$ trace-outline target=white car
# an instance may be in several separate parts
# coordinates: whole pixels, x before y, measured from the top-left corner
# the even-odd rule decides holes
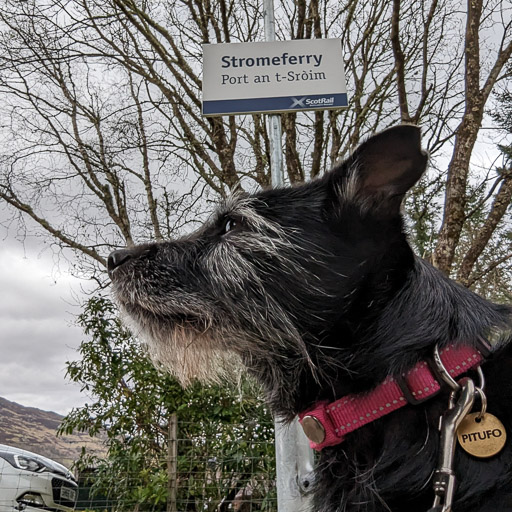
[[[78,493],[78,486],[76,480],[67,468],[56,462],[28,451],[0,444],[0,512],[14,512],[43,510],[57,512],[69,512],[74,510]]]

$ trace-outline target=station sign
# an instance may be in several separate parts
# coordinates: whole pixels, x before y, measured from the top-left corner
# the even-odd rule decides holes
[[[341,39],[309,39],[302,40],[249,43],[203,44],[203,86],[202,113],[206,116],[285,112],[311,110],[340,109],[347,106],[347,95],[344,72]]]

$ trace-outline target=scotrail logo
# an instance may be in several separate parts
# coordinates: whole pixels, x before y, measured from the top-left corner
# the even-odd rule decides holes
[[[306,99],[305,103],[306,103],[307,106],[329,106],[334,105],[335,97],[333,96],[329,97],[325,97],[314,99]]]
[[[290,107],[290,109],[299,108],[306,108],[306,106],[304,103],[304,102],[306,99],[306,97],[298,98],[292,97],[292,103]]]
[[[292,96],[292,103],[289,109],[304,109],[312,107],[319,107],[324,106],[326,107],[334,105],[335,99],[334,95],[329,97],[311,98],[305,97],[297,98]]]

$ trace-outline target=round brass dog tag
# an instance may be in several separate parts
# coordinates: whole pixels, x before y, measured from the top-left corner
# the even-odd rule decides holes
[[[302,420],[302,427],[305,434],[309,440],[317,444],[322,443],[325,439],[325,430],[323,426],[317,418],[313,416],[307,415]]]
[[[480,420],[478,412],[467,415],[461,423],[457,431],[458,440],[461,447],[468,453],[479,458],[485,458],[490,457],[500,452],[505,445],[507,436],[506,431],[500,420],[491,414],[485,413]]]

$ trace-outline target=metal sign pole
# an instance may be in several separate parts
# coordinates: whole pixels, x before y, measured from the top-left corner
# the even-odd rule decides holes
[[[267,115],[271,154],[271,160],[270,164],[271,172],[272,187],[280,187],[284,185],[283,161],[282,142],[282,134],[281,119],[279,114],[271,114]],[[265,41],[275,41],[275,30],[274,7],[273,0],[263,0],[264,27],[265,35]]]
[[[276,417],[275,424],[276,472],[278,512],[307,512],[309,500],[305,493],[311,489],[313,475],[313,453],[297,419],[289,425],[285,425]]]
[[[285,427],[280,419],[276,417],[275,422],[276,477],[278,512],[298,512],[306,510],[308,501],[303,494],[311,484],[313,465],[313,453],[297,419]],[[282,187],[284,183],[281,116],[277,114],[269,114],[268,119],[268,125],[271,154],[270,166],[271,170],[271,181],[273,187]],[[263,0],[265,41],[275,41],[274,0]]]

